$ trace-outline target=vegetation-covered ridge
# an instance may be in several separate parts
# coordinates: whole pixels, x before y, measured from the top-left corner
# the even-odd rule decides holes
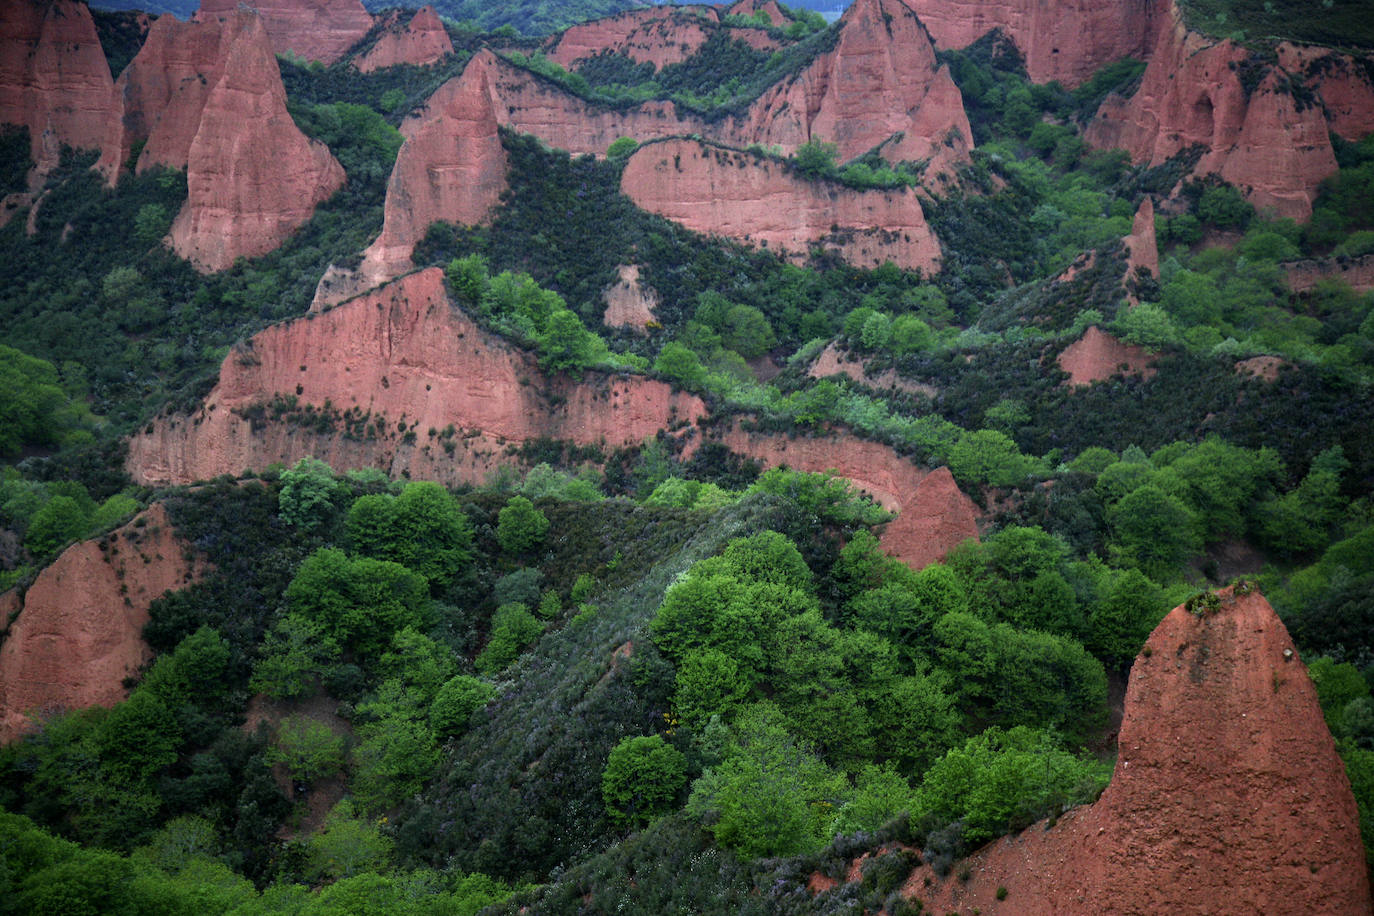
[[[378,232],[400,122],[484,45],[590,100],[669,98],[712,116],[731,113],[834,37],[797,16],[768,55],[718,35],[694,59],[653,72],[611,54],[562,72],[518,36],[451,27],[459,53],[432,69],[397,67],[370,75],[282,60],[292,117],[343,164],[349,183],[277,252],[203,277],[159,244],[188,194],[182,173],[154,170],[105,188],[78,151],[49,177],[31,237],[20,218],[0,229],[0,586],[26,586],[72,542],[104,532],[158,500],[205,576],[153,603],[143,635],[154,656],[113,709],[55,710],[0,755],[0,913],[117,912],[512,912],[912,912],[898,889],[918,861],[953,875],[968,849],[1097,797],[1114,757],[1111,697],[1164,611],[1238,575],[1259,583],[1295,637],[1355,791],[1367,850],[1374,847],[1374,296],[1333,280],[1296,295],[1284,266],[1298,257],[1338,263],[1374,253],[1374,140],[1335,144],[1340,170],[1323,186],[1309,223],[1270,219],[1213,176],[1178,184],[1196,156],[1145,169],[1084,144],[1081,126],[1107,93],[1132,87],[1140,62],[1118,62],[1074,92],[1030,83],[1016,56],[994,40],[940,55],[961,89],[977,145],[956,189],[921,203],[945,253],[939,274],[851,267],[818,250],[802,264],[691,231],[636,209],[619,189],[633,140],[582,158],[503,132],[509,188],[487,226],[433,225],[414,262],[442,267],[453,303],[572,383],[585,371],[644,372],[700,395],[709,405],[689,457],[669,435],[619,449],[542,440],[510,445],[492,479],[455,489],[304,460],[157,494],[133,486],[123,471],[123,438],[161,412],[199,404],[229,348],[271,323],[303,317],[327,265],[353,266]],[[981,539],[916,572],[884,556],[877,543],[888,515],[831,476],[765,468],[711,440],[739,426],[784,438],[872,439],[925,466],[944,464],[986,511]],[[1152,370],[1069,387],[1058,358],[1093,325],[1151,353]],[[396,435],[398,418],[291,401],[285,392],[258,417],[361,438]],[[870,156],[841,165],[821,137],[789,161],[796,174],[863,187],[911,184],[912,175]],[[654,316],[642,329],[607,327],[602,293],[634,265]],[[1155,203],[1159,270],[1127,273],[1124,239],[1145,198]],[[0,180],[15,188],[29,168],[26,134],[0,134]],[[843,879],[860,855],[859,880],[816,896],[812,882]],[[817,379],[822,353],[848,371]],[[433,429],[438,447],[462,433]]]

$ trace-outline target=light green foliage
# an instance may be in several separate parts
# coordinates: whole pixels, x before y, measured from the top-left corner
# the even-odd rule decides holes
[[[116,494],[111,496],[97,508],[91,519],[90,529],[91,533],[102,532],[113,528],[132,517],[140,508],[139,502],[132,497],[124,494]]]
[[[207,626],[203,626],[179,643],[174,651],[159,658],[148,671],[139,689],[154,694],[172,709],[191,703],[205,705],[226,695],[229,688],[226,678],[232,659],[232,649],[215,630]]]
[[[57,495],[48,500],[30,519],[24,542],[26,548],[36,557],[49,556],[65,545],[84,536],[90,527],[90,519],[87,512],[76,499],[63,495]]]
[[[1106,784],[1109,773],[1108,765],[1078,758],[1058,748],[1046,733],[1022,727],[1004,731],[995,727],[968,741],[963,747],[952,750],[929,770],[916,794],[916,808],[922,813],[931,813],[950,820],[963,820],[965,841],[975,845],[1000,834],[1025,827],[1044,816],[1056,813],[1063,807],[1092,801]]]
[[[485,705],[496,693],[496,688],[489,683],[469,675],[456,675],[441,687],[430,710],[430,722],[436,734],[441,738],[452,737],[462,732],[466,727],[473,713]]]
[[[154,244],[167,234],[172,222],[172,216],[163,205],[156,203],[144,204],[135,216],[134,227],[134,237],[145,244]]]
[[[1233,185],[1219,184],[1207,188],[1198,199],[1197,214],[1202,221],[1224,228],[1245,228],[1254,214],[1254,209]]]
[[[653,365],[654,372],[678,383],[689,390],[701,390],[706,381],[707,373],[696,352],[680,343],[672,340],[663,346]]]
[[[735,740],[722,761],[695,781],[687,806],[688,814],[711,821],[708,828],[719,842],[746,857],[795,855],[818,850],[830,837],[836,812],[850,791],[844,778],[827,767],[806,743],[793,737],[787,730],[780,712],[769,704],[759,704],[742,714],[734,732]]]
[[[1119,666],[1126,666],[1139,652],[1149,634],[1168,610],[1168,603],[1161,589],[1136,569],[1112,572],[1103,592],[1093,604],[1089,615],[1086,645],[1095,655]]]
[[[319,677],[338,660],[340,653],[339,642],[326,634],[324,623],[298,614],[288,614],[280,620],[266,636],[262,645],[260,659],[254,667],[250,683],[251,690],[279,699],[298,698],[314,692]]]
[[[1281,496],[1275,496],[1260,505],[1256,511],[1261,537],[1268,548],[1287,556],[1313,552],[1327,546],[1332,525],[1337,521],[1344,501],[1340,495],[1341,478],[1350,465],[1338,444],[1319,454],[1314,460],[1308,473],[1296,488]]]
[[[396,563],[364,557],[350,558],[337,548],[321,548],[304,561],[286,591],[287,602],[291,612],[319,625],[326,636],[343,646],[350,646],[365,655],[380,654],[397,630],[410,626],[422,629],[428,626],[433,612],[425,578]]]
[[[644,500],[645,505],[666,506],[701,509],[716,509],[734,502],[736,495],[722,489],[714,484],[674,477],[669,477],[657,486]]]
[[[342,770],[344,761],[345,739],[343,735],[335,733],[328,725],[303,715],[292,715],[279,722],[272,744],[267,753],[267,762],[284,764],[293,779],[308,781],[337,774]]]
[[[739,665],[731,655],[716,648],[703,648],[686,656],[679,665],[673,699],[673,706],[680,718],[687,723],[700,723],[708,720],[714,715],[729,717],[742,705],[753,686],[752,680],[741,677]]]
[[[773,467],[763,473],[745,493],[765,492],[785,496],[794,501],[799,507],[823,520],[841,524],[878,524],[889,519],[889,514],[866,496],[857,492],[849,482],[831,473],[810,473]]]
[[[408,694],[397,680],[383,683],[378,700],[360,705],[358,710],[361,723],[354,727],[359,742],[352,752],[353,778],[350,785],[354,799],[362,809],[375,812],[394,807],[417,795],[438,766],[440,751],[428,720],[429,709],[422,698]]]
[[[1333,733],[1341,736],[1344,712],[1351,703],[1370,696],[1370,687],[1355,666],[1349,663],[1336,663],[1330,657],[1322,656],[1311,661],[1306,668],[1316,688],[1319,702],[1326,720]]]
[[[909,775],[921,773],[960,737],[961,717],[956,709],[950,679],[938,672],[930,674],[910,674],[885,680],[876,676],[866,693],[867,706],[871,711],[876,753],[893,764],[901,773]]]
[[[1067,466],[1072,472],[1094,475],[1099,475],[1109,466],[1117,462],[1117,458],[1113,453],[1105,448],[1094,446],[1084,450]]]
[[[1152,350],[1157,350],[1177,344],[1180,339],[1180,332],[1164,309],[1147,302],[1143,302],[1132,308],[1122,310],[1111,328],[1127,342],[1140,345]]]
[[[615,160],[626,160],[638,147],[638,142],[631,137],[622,136],[613,141],[608,147],[606,155],[608,159]]]
[[[892,321],[889,346],[895,355],[904,355],[929,350],[935,343],[934,333],[929,325],[919,317],[909,314],[899,316]]]
[[[1148,484],[1130,492],[1108,512],[1113,534],[1112,545],[1114,557],[1122,563],[1135,565],[1152,578],[1161,579],[1172,575],[1186,561],[1200,551],[1202,543],[1198,530],[1197,516],[1183,501],[1152,484]]]
[[[618,823],[632,825],[644,824],[672,809],[675,798],[686,783],[687,763],[685,756],[659,735],[625,738],[612,749],[602,776],[601,788],[603,800],[612,819]]]
[[[1015,442],[1003,433],[992,429],[963,432],[949,451],[948,462],[949,469],[962,484],[984,484],[1000,487],[1017,485],[1037,469],[1037,462],[1021,453]]]
[[[497,539],[504,551],[513,554],[520,554],[528,551],[543,543],[550,524],[546,516],[539,510],[534,507],[530,500],[522,496],[513,496],[498,513]]]
[[[532,501],[544,498],[550,498],[565,501],[593,502],[603,500],[604,496],[599,490],[600,476],[594,467],[588,465],[575,476],[566,472],[556,470],[546,463],[540,463],[529,470],[518,492]]]
[[[447,267],[445,273],[448,280],[459,300],[470,307],[475,307],[485,299],[490,283],[490,275],[487,261],[481,254],[471,254],[460,258],[455,258]]]
[[[746,305],[732,305],[726,313],[721,331],[723,345],[747,359],[758,358],[776,346],[776,338],[773,329],[765,316],[756,308]]]
[[[94,422],[83,401],[70,399],[61,384],[56,367],[47,361],[35,358],[11,347],[0,344],[0,457],[16,456],[25,445],[59,446]]]
[[[1210,540],[1223,535],[1240,535],[1246,528],[1245,512],[1270,492],[1282,473],[1283,466],[1276,452],[1271,449],[1252,450],[1232,445],[1213,435],[1193,447],[1180,445],[1172,449],[1172,458],[1168,452],[1151,457],[1155,464],[1165,467],[1182,480],[1186,488],[1182,493],[1199,517],[1199,522]],[[1339,461],[1333,457],[1329,467],[1339,467]]]
[[[348,537],[355,549],[368,556],[400,564],[424,576],[436,591],[446,587],[468,569],[473,551],[471,526],[451,494],[436,482],[416,481],[407,484],[399,495],[375,494],[359,497],[349,511],[347,521]]]
[[[440,689],[455,673],[456,663],[451,650],[411,627],[400,629],[393,637],[390,649],[383,654],[376,666],[378,674],[386,680],[400,684],[411,703],[427,707],[434,701]]]
[[[371,872],[385,871],[389,868],[392,854],[392,842],[380,832],[376,823],[358,815],[349,801],[345,800],[338,803],[330,812],[321,831],[305,842],[309,874],[316,878],[336,880]]]
[[[846,835],[864,831],[875,831],[900,815],[916,812],[916,794],[904,778],[892,769],[869,764],[858,773],[852,795],[841,808],[833,827],[835,835]]]
[[[516,659],[522,650],[530,645],[543,632],[543,624],[522,605],[517,604],[499,606],[492,618],[491,631],[487,645],[474,661],[474,667],[481,673],[487,674],[499,672]]]
[[[335,478],[331,466],[309,456],[297,462],[292,468],[282,473],[279,497],[279,513],[285,521],[305,531],[315,531],[331,519],[334,508],[334,501],[344,490]]]
[[[838,148],[835,144],[817,140],[811,140],[798,147],[793,156],[793,165],[797,172],[808,179],[833,178],[838,172],[836,163]]]

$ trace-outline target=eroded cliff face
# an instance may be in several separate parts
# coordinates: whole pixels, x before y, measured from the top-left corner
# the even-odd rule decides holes
[[[1127,271],[1129,276],[1142,269],[1153,277],[1159,278],[1159,257],[1154,220],[1155,216],[1152,198],[1146,196],[1139,206],[1133,220],[1132,232],[1123,240],[1127,251]]]
[[[505,447],[543,436],[614,447],[642,442],[662,429],[676,429],[706,414],[704,403],[661,382],[635,376],[601,378],[593,385],[546,377],[531,357],[484,333],[447,299],[438,267],[408,276],[334,308],[267,329],[225,358],[217,385],[194,415],[163,417],[131,440],[128,467],[138,481],[161,484],[206,479],[222,473],[315,455],[339,470],[366,467],[452,484],[483,480],[495,468],[511,462]],[[377,433],[355,435],[346,430],[354,411],[375,421]],[[321,412],[332,421],[315,422]]]
[[[344,185],[345,173],[323,144],[305,138],[287,112],[285,92],[268,37],[260,17],[242,9],[222,20],[219,46],[222,57],[218,81],[207,88],[195,133],[186,152],[188,200],[172,224],[169,238],[172,248],[202,271],[214,272],[231,266],[236,258],[257,256],[272,250],[310,218],[315,207]],[[183,125],[191,119],[175,114],[169,119],[167,155],[179,148]],[[198,100],[199,89],[176,95],[175,111],[190,110]]]
[[[604,52],[623,54],[638,63],[651,63],[657,68],[681,62],[696,52],[706,41],[719,20],[719,13],[710,6],[697,6],[686,9],[667,6],[631,10],[609,17],[573,26],[551,38],[545,43],[545,53],[549,59],[568,69],[573,69],[577,63]]]
[[[1330,129],[1345,139],[1354,143],[1374,131],[1374,89],[1369,58],[1362,60],[1324,48],[1296,46],[1284,41],[1277,48],[1279,66],[1317,93],[1322,103]]]
[[[28,127],[31,153],[38,175],[45,174],[58,164],[62,145],[83,149],[99,149],[104,136],[113,81],[87,5],[69,0],[8,0],[0,6],[0,122]]]
[[[889,447],[834,432],[818,437],[793,437],[749,432],[736,425],[719,440],[733,451],[759,460],[768,466],[786,466],[794,470],[816,473],[830,471],[848,480],[897,517],[884,527],[879,543],[886,552],[917,569],[944,559],[950,550],[967,539],[978,539],[977,508],[959,488],[947,468],[925,469],[916,466]]]
[[[716,135],[720,141],[743,146],[756,143],[781,146],[786,153],[813,139],[837,144],[841,162],[876,148],[888,161],[926,162],[925,183],[933,185],[967,161],[973,138],[960,94],[946,67],[938,65],[928,32],[902,0],[855,0],[841,19],[841,32],[835,49],[820,56],[796,76],[766,91],[741,120],[731,122],[727,133]]]
[[[1162,12],[1159,0],[1059,0],[1050,4],[1041,0],[907,0],[941,48],[965,48],[996,28],[1011,38],[1025,59],[1027,72],[1036,84],[1058,80],[1070,89],[1087,80],[1098,68],[1125,57],[1146,58],[1157,18]]]
[[[1374,290],[1374,254],[1351,258],[1327,259],[1310,259],[1283,263],[1287,284],[1293,292],[1302,293],[1311,291],[1324,281],[1339,280],[1349,285],[1353,291],[1362,293]]]
[[[110,706],[126,697],[123,680],[136,672],[152,656],[141,635],[151,602],[168,591],[193,583],[201,568],[187,557],[189,548],[177,539],[161,505],[155,505],[109,536],[72,545],[40,574],[22,597],[13,591],[0,596],[0,608],[19,612],[0,647],[0,743],[9,742],[31,727],[33,716],[96,705]]]
[[[281,53],[292,52],[308,60],[318,60],[328,65],[338,60],[372,28],[373,20],[359,0],[252,0],[243,4],[238,0],[202,0],[197,19],[212,19],[230,17],[243,6],[255,9],[264,20],[274,52]]]
[[[1081,337],[1063,350],[1058,357],[1059,368],[1070,375],[1068,385],[1073,386],[1084,386],[1107,379],[1116,374],[1140,374],[1148,377],[1154,374],[1154,356],[1141,347],[1124,343],[1094,325],[1086,329]]]
[[[1299,102],[1289,87],[1289,74],[1272,67],[1248,90],[1241,76],[1254,65],[1247,50],[1229,41],[1218,42],[1186,29],[1175,7],[1159,29],[1140,87],[1131,98],[1108,97],[1085,133],[1085,139],[1097,148],[1125,148],[1134,161],[1156,165],[1197,144],[1205,151],[1193,172],[1202,176],[1213,172],[1242,189],[1257,208],[1300,220],[1309,217],[1318,184],[1337,170],[1322,107]]]
[[[461,76],[444,84],[430,99],[424,110],[403,122],[401,130],[405,138],[388,181],[383,229],[377,240],[366,250],[361,272],[371,286],[410,268],[412,250],[431,224],[440,220],[472,225],[484,220],[506,187],[507,158],[499,136],[492,82],[500,63],[486,50],[468,65]]]
[[[651,323],[658,322],[654,310],[658,305],[658,296],[651,287],[646,287],[641,283],[639,266],[632,265],[620,265],[617,282],[603,292],[603,297],[606,307],[602,322],[609,327],[617,327],[645,331]]]
[[[353,63],[360,72],[369,73],[383,68],[404,64],[427,66],[454,52],[452,42],[432,5],[419,9],[404,25],[396,23],[379,37],[375,45]]]
[[[857,191],[834,184],[808,181],[794,176],[780,163],[765,157],[690,140],[672,140],[640,146],[627,162],[622,175],[622,191],[641,208],[670,219],[694,231],[726,237],[783,252],[802,260],[813,245],[837,250],[847,262],[872,269],[889,260],[903,268],[937,272],[940,259],[940,246],[925,218],[915,192],[908,188],[890,191]]]
[[[1227,593],[1218,608],[1197,614],[1176,607],[1154,631],[1131,671],[1119,737],[1119,755],[1111,782],[1096,804],[1069,812],[1053,826],[1036,825],[984,848],[966,860],[968,879],[940,878],[922,866],[903,888],[932,912],[1009,911],[1026,914],[1279,912],[1369,914],[1370,894],[1353,794],[1317,701],[1315,690],[1282,623],[1262,595]],[[996,900],[998,887],[1006,888],[1005,901]]]

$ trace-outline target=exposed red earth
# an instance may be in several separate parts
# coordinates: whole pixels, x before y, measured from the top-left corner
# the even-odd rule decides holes
[[[404,64],[427,66],[437,62],[453,51],[452,41],[433,7],[425,6],[418,10],[403,24],[395,22],[379,36],[375,45],[353,62],[356,67],[362,73],[370,73],[383,68]]]
[[[1283,624],[1261,594],[1226,591],[1217,608],[1194,613],[1180,605],[1156,628],[1132,667],[1119,737],[1119,754],[1110,784],[1097,802],[983,847],[943,879],[922,865],[902,888],[907,897],[920,899],[928,912],[1050,914],[1370,913],[1370,891],[1351,788],[1318,704],[1316,692]]]

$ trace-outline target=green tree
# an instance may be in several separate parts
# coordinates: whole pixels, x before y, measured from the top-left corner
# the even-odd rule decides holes
[[[253,670],[249,685],[251,690],[279,699],[297,698],[313,693],[321,676],[339,659],[340,649],[338,642],[326,634],[323,622],[297,614],[288,614],[280,620],[266,636],[260,650],[261,656]]]
[[[989,429],[963,432],[948,453],[949,469],[960,482],[968,484],[985,484],[1001,487],[1018,485],[1035,469],[1035,462],[1021,453],[1015,442],[1003,433]]]
[[[474,661],[474,666],[480,673],[489,674],[501,671],[517,658],[523,649],[530,645],[543,632],[543,625],[521,604],[511,604],[499,607],[493,616],[490,635],[486,646]]]
[[[468,569],[473,555],[472,528],[451,494],[436,482],[416,481],[407,484],[397,498],[386,494],[372,494],[359,497],[348,512],[347,525],[349,541],[358,551],[372,557],[400,564],[424,576],[436,591],[446,587]]]
[[[345,799],[334,806],[327,817],[323,829],[306,841],[307,872],[314,877],[336,880],[366,873],[384,871],[389,867],[392,854],[392,842],[381,833],[377,825],[356,814],[352,803]]]
[[[1115,555],[1123,562],[1135,565],[1152,578],[1160,579],[1171,575],[1187,560],[1199,552],[1202,545],[1196,516],[1183,502],[1152,484],[1146,484],[1123,497],[1107,514],[1112,530],[1112,547]]]
[[[721,331],[723,345],[735,351],[746,359],[753,359],[763,355],[776,345],[776,338],[772,327],[768,320],[760,310],[751,306],[738,304],[730,307],[725,317]]]
[[[440,738],[452,737],[462,732],[475,712],[487,704],[496,695],[496,688],[485,681],[469,675],[456,675],[441,687],[430,710],[430,724]]]
[[[334,500],[342,493],[342,488],[329,465],[311,457],[301,459],[290,469],[281,474],[281,488],[278,499],[279,513],[285,521],[305,531],[312,531],[321,527],[331,519],[334,508]]]
[[[67,544],[84,536],[90,528],[90,520],[87,513],[76,499],[62,494],[51,498],[30,519],[24,542],[26,548],[36,557],[46,557]]]
[[[339,773],[344,765],[345,738],[323,723],[304,715],[293,715],[285,718],[279,723],[272,744],[267,753],[267,762],[284,764],[294,780],[310,781]]]
[[[687,763],[684,755],[658,735],[625,738],[612,749],[602,776],[601,788],[603,800],[612,819],[618,823],[632,825],[644,824],[671,810],[678,793],[686,783]]]
[[[366,657],[379,655],[396,631],[408,626],[425,629],[433,615],[426,578],[398,564],[364,557],[350,558],[336,548],[321,548],[302,563],[285,592],[290,611],[319,625],[326,636],[343,646],[352,647]]]
[[[1097,656],[1119,667],[1127,666],[1140,650],[1149,634],[1167,611],[1167,602],[1161,589],[1136,569],[1114,572],[1106,591],[1093,605],[1089,617],[1086,645]]]
[[[822,178],[833,177],[837,174],[837,164],[838,148],[836,144],[812,139],[798,147],[793,156],[793,166],[803,176],[813,180]]]
[[[516,496],[511,498],[498,514],[497,539],[504,551],[514,554],[520,554],[532,549],[543,542],[550,524],[546,516],[526,498],[522,496]]]

